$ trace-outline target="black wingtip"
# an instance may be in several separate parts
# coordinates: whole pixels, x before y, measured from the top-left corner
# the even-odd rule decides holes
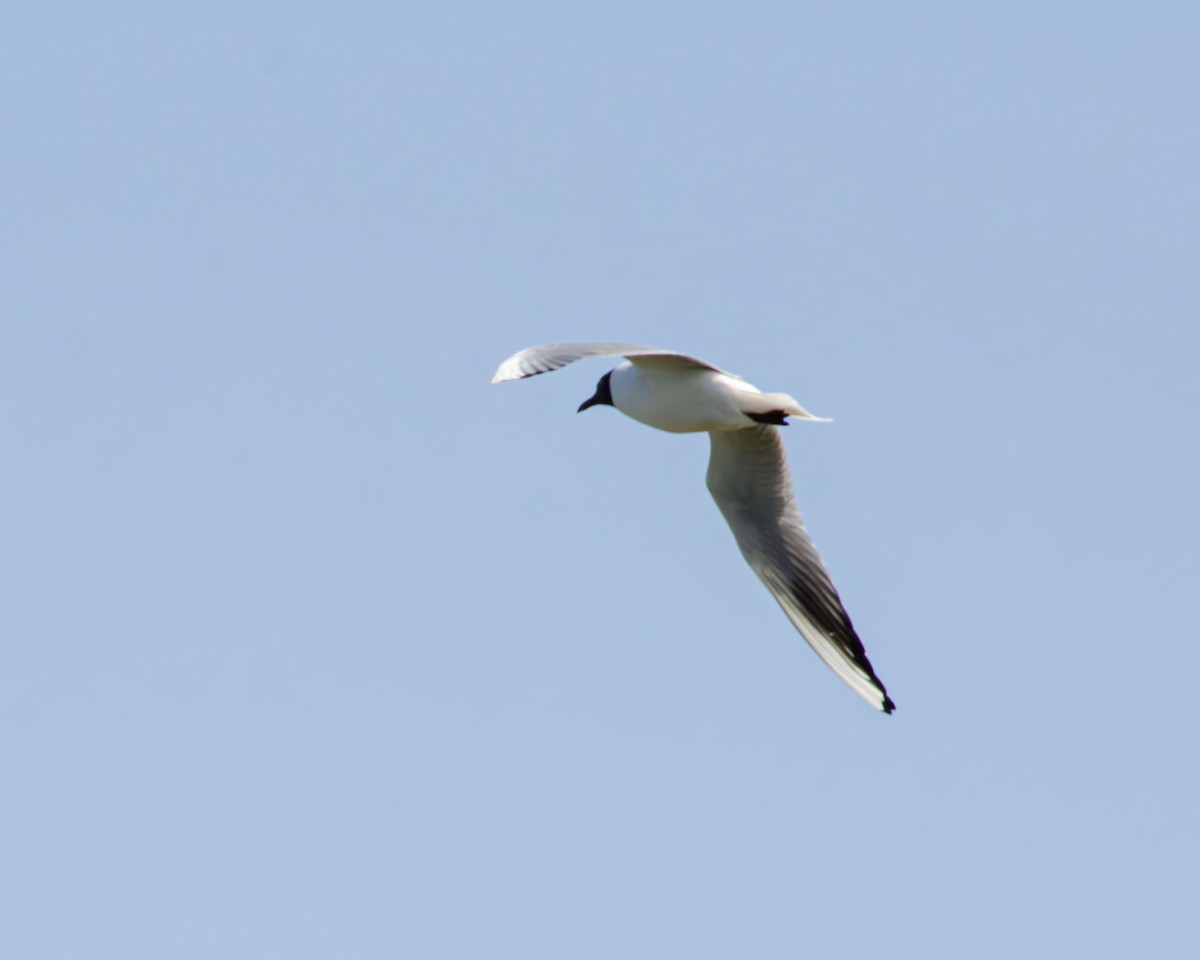
[[[893,713],[895,709],[895,705],[891,698],[885,694],[882,708],[884,713],[889,715]]]

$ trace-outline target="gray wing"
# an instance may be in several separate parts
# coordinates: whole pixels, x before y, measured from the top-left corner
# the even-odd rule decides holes
[[[637,358],[656,358],[686,366],[725,372],[714,366],[698,359],[675,352],[631,343],[609,342],[581,342],[548,344],[525,349],[511,356],[500,365],[492,379],[493,383],[515,380],[556,370],[580,359],[610,356],[621,356],[633,360]]]
[[[859,695],[880,710],[890,714],[895,706],[875,673],[828,574],[804,526],[796,504],[782,440],[777,427],[767,425],[738,430],[710,433],[712,445],[707,484],[749,565],[768,588],[799,632],[826,664]]]

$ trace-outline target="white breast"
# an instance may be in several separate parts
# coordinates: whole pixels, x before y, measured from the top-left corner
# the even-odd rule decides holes
[[[688,368],[642,361],[636,364],[625,362],[614,369],[609,382],[614,404],[623,414],[660,430],[677,433],[737,429],[751,425],[738,402],[739,395],[759,392],[756,388],[732,376],[711,370]]]

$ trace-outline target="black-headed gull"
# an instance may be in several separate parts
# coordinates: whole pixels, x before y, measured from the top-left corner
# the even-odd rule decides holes
[[[737,376],[698,359],[675,352],[632,344],[607,342],[550,344],[522,350],[501,364],[491,382],[515,380],[559,369],[579,359],[620,355],[626,360],[600,378],[595,393],[578,410],[606,404],[645,424],[669,432],[708,432],[712,443],[706,483],[746,559],[809,645],[855,692],[876,708],[890,714],[895,706],[872,667],[862,643],[805,528],[796,504],[784,448],[777,427],[787,425],[787,416],[820,421],[785,393],[764,393]]]

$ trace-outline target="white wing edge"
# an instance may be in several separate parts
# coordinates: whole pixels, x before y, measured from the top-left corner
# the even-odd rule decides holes
[[[620,356],[633,360],[639,357],[651,357],[674,358],[689,365],[724,373],[720,368],[701,360],[678,352],[631,343],[611,342],[574,342],[545,344],[521,350],[501,363],[490,382],[497,383],[522,379],[559,369],[578,360],[597,357]]]

